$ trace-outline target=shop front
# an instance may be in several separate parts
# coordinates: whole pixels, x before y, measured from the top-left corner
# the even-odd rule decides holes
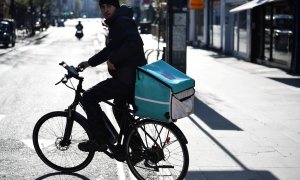
[[[241,5],[242,4],[246,2],[244,1],[235,1],[227,0],[225,3],[225,9],[224,7],[225,15],[225,32],[224,37],[225,35],[224,51],[237,57],[242,58],[248,60],[250,59],[250,45],[251,31],[250,33],[251,27],[251,22],[250,24],[251,19],[250,12],[246,11],[240,11],[236,13],[230,13],[230,10]]]
[[[203,0],[190,0],[189,3],[189,22],[190,20],[189,27],[189,33],[188,40],[191,45],[196,46],[200,46],[204,45],[204,5],[205,1]]]
[[[222,51],[224,53],[229,54],[245,59],[249,60],[250,48],[250,21],[251,17],[249,11],[241,11],[237,13],[230,13],[230,10],[246,2],[243,0],[238,1],[236,0],[210,0],[208,4],[208,31],[209,39],[208,43],[209,47]]]
[[[256,62],[262,64],[274,67],[278,67],[289,71],[292,69],[293,53],[295,50],[295,2],[297,1],[291,0],[253,0],[238,7],[232,10],[235,15],[240,17],[245,16],[247,12],[251,12],[251,34],[250,32],[251,39],[250,58],[252,62]]]
[[[204,44],[205,46],[230,55],[253,62],[273,67],[277,67],[292,73],[300,73],[299,40],[299,27],[300,13],[296,10],[300,5],[300,0],[244,0],[205,0],[203,10],[198,10],[190,13],[190,34],[192,34],[190,40],[196,39]]]
[[[212,0],[210,1],[209,2],[209,42],[209,47],[216,49],[222,49],[221,42],[222,38],[221,27],[221,1],[219,0]]]
[[[264,44],[263,48],[264,52],[264,57],[262,60],[266,63],[272,64],[286,69],[290,69],[291,65],[293,46],[294,37],[295,33],[293,29],[293,21],[294,21],[292,4],[288,1],[278,1],[280,2],[266,4],[264,8]]]

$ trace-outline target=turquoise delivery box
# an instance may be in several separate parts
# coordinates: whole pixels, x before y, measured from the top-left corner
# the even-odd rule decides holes
[[[135,114],[140,117],[149,118],[160,121],[166,122],[170,122],[187,116],[193,112],[194,106],[194,97],[195,89],[194,91],[195,82],[194,80],[176,69],[162,60],[160,60],[150,64],[140,67],[138,67],[137,71],[135,89],[135,107],[136,111]]]

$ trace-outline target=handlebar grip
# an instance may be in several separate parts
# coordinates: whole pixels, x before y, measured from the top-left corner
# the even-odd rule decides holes
[[[84,68],[80,66],[79,66],[75,68],[77,72],[83,72]]]

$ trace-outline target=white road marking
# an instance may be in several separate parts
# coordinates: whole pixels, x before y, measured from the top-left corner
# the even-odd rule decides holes
[[[32,139],[22,139],[21,141],[28,147],[32,149],[34,149],[34,148],[33,144]]]
[[[52,140],[43,139],[39,139],[40,148],[49,148],[47,149],[52,148],[50,149],[54,148],[53,149],[57,148],[55,146],[55,142]],[[34,148],[33,144],[32,139],[22,139],[21,141],[28,147],[32,149],[34,149]]]
[[[5,116],[6,115],[0,115],[0,120],[2,120]]]
[[[119,178],[117,179],[121,180],[125,180],[125,176],[126,176],[124,171],[123,164],[121,162],[115,161],[117,162],[118,176]]]
[[[99,40],[94,40],[93,42],[94,46],[99,46],[100,45],[98,41]]]
[[[133,180],[137,180],[130,170],[129,171],[130,179]]]
[[[122,180],[126,180],[126,177],[123,166],[123,163],[116,161],[117,162],[118,176],[119,178],[117,179]],[[21,141],[28,147],[32,149],[34,149],[34,148],[33,144],[32,139],[22,139]],[[48,140],[41,140],[41,145],[44,146],[48,146],[52,144],[53,144],[53,142]]]

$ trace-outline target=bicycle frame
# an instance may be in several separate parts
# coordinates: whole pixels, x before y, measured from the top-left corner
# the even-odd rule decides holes
[[[123,143],[126,139],[129,134],[129,129],[128,129],[127,130],[125,125],[130,121],[125,117],[123,117],[121,121],[120,127],[120,131],[118,135],[117,143],[116,145],[108,144],[108,146],[111,152],[107,151],[107,150],[103,152],[110,157],[122,162],[126,160],[126,155],[124,151],[125,149],[125,144]],[[133,110],[127,109],[123,109],[116,106],[115,104],[108,101],[102,101],[105,103],[115,108],[116,110],[121,111],[128,113],[133,113]],[[138,121],[140,119],[139,117]],[[130,126],[127,127],[129,128]]]
[[[83,104],[81,102],[82,95],[80,94],[86,91],[82,89],[83,78],[79,78],[78,80],[79,80],[78,84],[76,88],[72,88],[75,92],[75,97],[71,105],[68,106],[68,109],[64,110],[68,112],[67,123],[66,122],[65,132],[62,140],[60,143],[61,146],[67,146],[71,143],[70,139],[72,131],[74,121],[72,117],[77,113],[76,109],[79,104]],[[126,139],[128,133],[126,133],[125,125],[128,121],[127,118],[123,118],[120,125],[120,131],[118,135],[117,144],[115,145],[108,145],[110,150],[113,152],[105,151],[104,152],[105,154],[112,158],[114,158],[120,161],[124,161],[125,159],[126,158],[122,156],[122,149],[124,149],[124,143],[122,143],[122,140]],[[123,109],[118,107],[117,108],[115,104],[108,101],[102,101],[105,103],[113,107],[119,111],[121,111],[131,113],[133,112],[133,110],[127,109]]]
[[[70,138],[72,130],[74,120],[73,119],[74,112],[76,112],[76,108],[79,103],[80,103],[81,97],[81,93],[85,92],[84,91],[82,88],[83,78],[80,78],[76,89],[75,90],[75,97],[73,103],[65,110],[68,112],[67,123],[65,129],[65,131],[63,139],[60,143],[60,145],[65,146],[69,145],[71,142],[70,143]]]
[[[187,172],[189,163],[189,158],[186,138],[179,128],[172,122],[171,123],[161,122],[154,119],[147,119],[147,117],[140,117],[135,115],[134,111],[136,108],[132,102],[130,106],[120,107],[109,101],[102,101],[113,107],[113,112],[116,117],[120,130],[118,134],[112,131],[108,144],[98,149],[97,147],[87,153],[87,151],[79,147],[90,139],[92,144],[96,140],[95,136],[91,130],[91,126],[88,120],[76,110],[77,106],[84,104],[83,97],[84,90],[82,88],[84,78],[79,76],[81,69],[70,66],[63,62],[59,64],[69,71],[57,84],[62,83],[76,92],[72,103],[63,111],[54,111],[46,114],[39,119],[34,128],[33,133],[33,144],[37,154],[45,164],[56,170],[64,172],[73,172],[81,170],[87,166],[92,160],[95,154],[96,149],[104,153],[111,158],[121,162],[126,161],[130,170],[137,179],[148,179],[149,176],[155,176],[163,178],[169,176],[180,180],[184,178]],[[111,125],[109,120],[106,116],[104,120],[110,130],[115,131]],[[78,80],[77,85],[67,83],[72,77]],[[48,146],[43,143],[45,137],[53,144]],[[65,123],[63,128],[61,122]],[[53,152],[53,148],[58,149]]]

